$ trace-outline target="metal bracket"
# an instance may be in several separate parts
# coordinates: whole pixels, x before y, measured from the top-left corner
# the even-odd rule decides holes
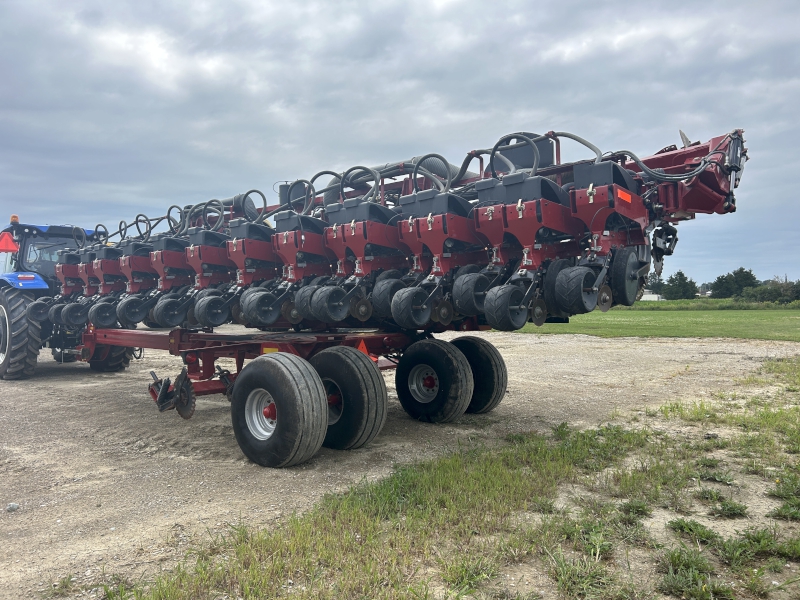
[[[485,214],[488,218],[489,221],[493,220],[494,208],[494,206],[491,206],[486,209],[486,213]]]
[[[523,209],[522,200],[520,199],[516,205],[516,209],[518,213],[518,219],[522,219],[523,217]]]
[[[589,199],[589,204],[590,204],[594,203],[594,198],[596,194],[596,190],[594,188],[594,184],[592,183],[591,182],[587,191],[587,195]]]
[[[333,224],[332,229],[332,236],[334,239],[337,238],[338,228],[338,224]]]
[[[432,214],[430,212],[426,220],[427,222],[429,232],[431,229],[432,231],[432,227],[434,220]]]

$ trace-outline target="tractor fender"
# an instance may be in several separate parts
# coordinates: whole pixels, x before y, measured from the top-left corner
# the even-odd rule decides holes
[[[16,289],[29,290],[50,290],[49,285],[39,274],[31,272],[14,272],[10,273],[0,274],[0,288],[9,287]]]

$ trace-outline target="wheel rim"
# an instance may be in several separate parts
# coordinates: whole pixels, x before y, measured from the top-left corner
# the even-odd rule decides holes
[[[343,395],[341,390],[337,384],[332,380],[327,378],[322,380],[325,390],[328,408],[328,426],[332,425],[339,421],[343,412]]]
[[[8,354],[10,339],[10,326],[7,313],[4,306],[0,306],[0,364],[4,363]]]
[[[245,415],[247,427],[252,435],[257,439],[263,441],[270,439],[275,431],[277,423],[277,408],[271,395],[264,388],[255,388],[247,397],[245,408]]]
[[[434,400],[439,391],[439,379],[434,369],[426,364],[420,364],[413,367],[408,378],[409,389],[414,399],[421,403],[426,404]]]

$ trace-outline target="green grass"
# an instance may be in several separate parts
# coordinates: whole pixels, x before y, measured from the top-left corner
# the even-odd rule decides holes
[[[539,327],[529,323],[520,331],[524,333],[555,334],[583,334],[601,337],[712,337],[800,341],[800,310],[742,310],[640,311],[614,309],[606,313],[595,311],[589,314],[572,316],[568,324],[549,323]]]
[[[700,310],[704,311],[711,310],[795,310],[800,309],[800,301],[784,304],[769,302],[752,302],[739,299],[697,298],[693,299],[654,301],[644,301],[636,302],[632,307],[618,306],[612,310],[629,311],[691,311]]]

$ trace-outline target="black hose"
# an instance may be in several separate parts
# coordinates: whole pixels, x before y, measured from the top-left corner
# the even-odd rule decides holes
[[[349,173],[356,171],[361,171],[371,174],[371,179],[375,181],[369,191],[362,197],[364,201],[368,201],[377,195],[377,191],[379,187],[381,178],[379,172],[366,166],[357,165],[357,166],[352,167],[343,173],[340,183],[340,191],[342,202],[345,198],[345,187],[350,187],[354,189],[359,184],[354,181],[347,182]]]
[[[534,159],[530,172],[531,176],[535,175],[540,161],[540,156],[538,148],[532,139],[519,133],[514,133],[501,137],[492,148],[490,156],[490,165],[491,173],[494,178],[498,178],[496,170],[494,166],[494,158],[498,151],[499,146],[504,142],[513,138],[521,139],[533,149]],[[500,155],[502,159],[507,160]]]
[[[419,192],[417,181],[417,176],[423,161],[429,158],[434,158],[440,160],[445,167],[445,171],[447,171],[446,184],[441,193],[446,193],[450,191],[452,180],[450,169],[450,163],[445,158],[438,154],[434,153],[429,153],[420,158],[415,165],[412,174],[412,179],[414,190],[415,192]],[[435,182],[435,175],[431,174],[432,175],[424,175]]]

